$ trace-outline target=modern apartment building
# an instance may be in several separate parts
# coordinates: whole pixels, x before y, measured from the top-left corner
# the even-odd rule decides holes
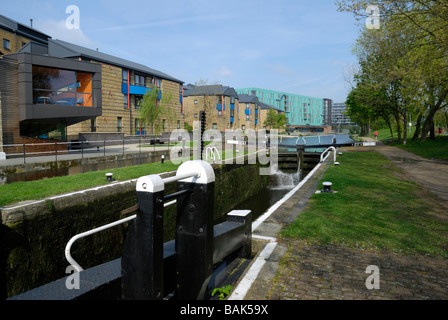
[[[161,90],[157,103],[161,103],[162,97],[167,95],[170,99],[166,107],[167,111],[161,117],[161,132],[169,132],[184,126],[182,104],[182,98],[183,81],[177,79],[158,70],[114,56],[59,40],[49,40],[48,51],[50,55],[73,60],[84,61],[100,65],[102,77],[101,81],[102,103],[102,113],[101,117],[94,118],[69,127],[67,134],[70,138],[74,138],[79,132],[122,132],[128,135],[152,134],[151,129],[145,127],[139,113],[139,105],[143,98],[144,94],[150,90],[152,86]]]
[[[245,94],[257,96],[260,101],[283,111],[284,111],[288,120],[288,127],[294,128],[303,131],[315,131],[317,132],[329,129],[325,124],[325,114],[324,99],[305,96],[284,92],[270,90],[257,88],[242,88],[236,90],[238,94]]]
[[[5,145],[16,145],[46,142],[50,139],[58,141],[67,141],[67,127],[83,121],[97,117],[102,114],[101,89],[101,67],[97,64],[23,52],[19,52],[3,56],[0,60],[0,98],[3,148],[5,152],[15,153],[13,146],[10,151]]]
[[[215,129],[222,131],[239,128],[246,123],[241,122],[245,119],[240,112],[241,108],[238,95],[233,87],[218,85],[195,85],[189,84],[184,86],[183,95],[183,105],[185,118],[185,122],[192,126],[194,121],[199,121],[199,111],[205,111],[206,115],[206,129]]]
[[[335,126],[347,125],[349,126],[356,125],[356,123],[351,121],[350,117],[345,114],[345,111],[347,107],[345,103],[333,103],[332,106],[332,125]]]
[[[4,55],[0,55],[0,145],[31,143],[39,142],[77,140],[79,133],[87,132],[110,133],[120,132],[126,135],[151,134],[151,128],[145,128],[139,113],[139,105],[145,93],[155,87],[161,90],[156,103],[169,100],[166,104],[166,112],[160,116],[162,131],[170,132],[175,129],[184,127],[182,102],[183,81],[155,69],[117,57],[60,40],[56,40],[36,30],[25,26],[0,15],[0,38],[6,46],[1,48]]]

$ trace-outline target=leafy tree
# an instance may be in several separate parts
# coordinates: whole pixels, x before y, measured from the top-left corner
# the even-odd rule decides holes
[[[384,0],[376,1],[343,0],[335,2],[339,5],[339,10],[351,12],[359,19],[366,19],[365,9],[370,5],[377,5],[380,10],[381,23],[379,29],[364,29],[357,41],[355,51],[361,66],[361,72],[357,75],[361,80],[356,84],[372,89],[386,99],[389,112],[383,108],[378,109],[365,99],[361,99],[363,104],[375,109],[385,120],[392,115],[398,128],[398,138],[401,142],[401,122],[404,129],[410,119],[417,119],[417,129],[415,137],[420,134],[420,140],[424,141],[430,132],[430,138],[434,138],[434,117],[439,110],[443,110],[447,105],[448,87],[448,60],[446,54],[448,50],[448,2],[444,0],[406,0],[392,1]],[[403,131],[403,142],[406,143],[406,130]]]
[[[270,108],[269,108],[267,112],[265,122],[264,120],[263,124],[266,128],[273,129],[280,129],[284,128],[288,121],[285,114],[283,113],[277,113],[274,109]]]
[[[163,120],[172,121],[175,117],[174,112],[170,109],[169,105],[172,100],[172,96],[171,92],[167,92],[163,94],[161,100],[158,99],[161,93],[161,90],[155,86],[151,86],[149,90],[145,94],[142,99],[139,106],[139,118],[147,124],[151,129],[151,133],[156,135],[160,134],[163,129]]]

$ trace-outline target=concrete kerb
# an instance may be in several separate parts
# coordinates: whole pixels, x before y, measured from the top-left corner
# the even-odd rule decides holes
[[[294,188],[256,220],[252,223],[252,231],[253,251],[257,253],[253,260],[236,285],[236,286],[227,300],[263,300],[270,287],[268,287],[269,281],[273,279],[278,268],[280,260],[287,251],[287,247],[277,241],[276,235],[281,231],[284,223],[291,223],[302,210],[291,210],[306,206],[301,201],[301,196],[305,197],[305,204],[316,188],[319,178],[329,165],[325,161],[331,153],[328,153],[321,163],[318,163],[310,173]],[[304,190],[306,185],[309,190],[303,195],[299,195],[299,190]]]

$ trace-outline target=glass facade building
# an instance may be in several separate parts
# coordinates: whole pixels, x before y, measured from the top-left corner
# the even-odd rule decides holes
[[[236,90],[238,94],[245,94],[257,96],[260,102],[264,103],[284,111],[288,120],[288,126],[323,126],[325,114],[324,107],[324,99],[277,91],[257,88],[244,88]]]

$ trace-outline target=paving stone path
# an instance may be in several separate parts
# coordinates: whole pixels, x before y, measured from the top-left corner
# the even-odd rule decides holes
[[[281,300],[314,300],[318,299],[331,300],[363,300],[367,299],[396,300],[402,299],[407,300],[448,299],[448,260],[420,255],[405,256],[377,251],[370,251],[326,245],[309,244],[301,241],[292,241],[287,243],[289,250],[283,258],[279,273],[267,295],[266,299]],[[371,265],[378,266],[379,275],[378,280],[379,288],[367,289],[366,281],[373,271],[366,273],[366,268]]]

